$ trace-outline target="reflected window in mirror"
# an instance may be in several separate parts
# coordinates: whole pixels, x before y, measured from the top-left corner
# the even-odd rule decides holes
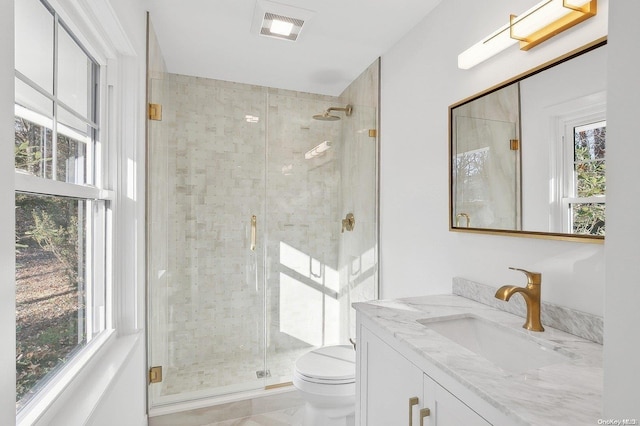
[[[605,177],[606,129],[606,92],[602,92],[570,100],[570,104],[556,107],[550,117],[551,127],[555,129],[554,142],[551,147],[555,147],[556,167],[551,167],[550,186],[550,229],[570,235],[597,236],[601,237],[605,236],[605,211],[606,181]]]
[[[568,185],[567,192],[563,200],[566,226],[565,231],[573,234],[594,235],[605,235],[605,195],[606,191],[605,160],[606,120],[594,121],[575,126],[571,126],[570,133],[565,139],[569,142],[571,169],[567,168],[570,175],[567,180]]]
[[[605,233],[605,222],[606,52],[606,39],[601,39],[481,93],[452,105],[449,114],[450,148],[450,229],[513,235],[528,235],[585,241],[602,241]]]

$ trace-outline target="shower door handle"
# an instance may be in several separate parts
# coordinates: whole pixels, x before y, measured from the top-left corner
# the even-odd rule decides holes
[[[250,247],[251,251],[255,251],[256,249],[257,229],[257,220],[256,215],[252,215],[251,220],[251,238]]]

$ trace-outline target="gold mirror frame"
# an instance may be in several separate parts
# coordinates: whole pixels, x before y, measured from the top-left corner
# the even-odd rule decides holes
[[[449,149],[448,157],[449,165],[449,232],[460,232],[507,236],[546,239],[578,242],[604,244],[604,236],[535,231],[517,230],[508,230],[485,228],[461,227],[455,225],[453,215],[454,210],[453,159],[453,110],[458,107],[517,82],[560,64],[607,44],[607,37],[605,36],[532,69],[472,96],[450,105],[448,109],[448,127]]]

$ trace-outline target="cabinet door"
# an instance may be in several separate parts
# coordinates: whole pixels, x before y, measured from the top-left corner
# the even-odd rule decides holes
[[[360,378],[363,382],[360,391],[365,394],[360,396],[360,424],[368,426],[388,426],[419,425],[418,412],[422,405],[421,397],[423,393],[423,372],[383,341],[364,327],[361,327],[358,345],[361,352]],[[414,405],[410,408],[412,398]]]
[[[428,375],[424,375],[424,406],[430,409],[430,415],[424,419],[424,426],[458,426],[462,425],[469,426],[492,426],[487,421],[456,397],[430,378]]]

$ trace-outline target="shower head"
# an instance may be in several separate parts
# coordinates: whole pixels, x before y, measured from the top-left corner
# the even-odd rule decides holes
[[[340,120],[340,116],[331,115],[328,110],[324,112],[325,113],[315,115],[314,114],[313,119],[323,121],[335,121]]]
[[[344,111],[346,116],[351,116],[353,108],[350,104],[345,107],[330,107],[321,114],[315,115],[314,114],[313,119],[317,120],[326,121],[333,121],[340,120],[339,116],[332,115],[330,112],[333,111]]]

